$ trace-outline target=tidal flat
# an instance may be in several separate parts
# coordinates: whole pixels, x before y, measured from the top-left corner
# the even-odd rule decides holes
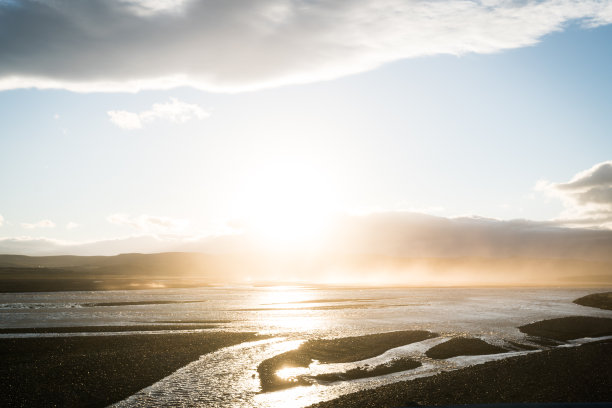
[[[308,385],[309,383],[305,377],[300,377],[293,379],[283,379],[277,375],[277,371],[284,367],[307,367],[315,360],[323,364],[353,362],[377,356],[390,349],[425,340],[430,338],[437,337],[437,334],[425,331],[397,331],[354,337],[348,337],[333,339],[321,339],[309,340],[296,349],[273,357],[262,362],[257,368],[261,384],[262,391],[266,392],[299,385]],[[357,373],[364,370],[353,369],[348,377],[362,378],[366,376],[356,377]],[[415,364],[410,367],[415,368],[419,364]]]
[[[612,385],[611,377],[602,365],[608,361],[597,354],[610,352],[605,342],[612,334],[612,311],[572,303],[588,294],[605,292],[604,288],[358,288],[328,289],[304,287],[223,287],[135,291],[16,293],[0,294],[2,364],[0,385],[7,390],[1,400],[3,406],[104,406],[116,402],[118,407],[177,406],[260,408],[299,408],[319,403],[325,406],[403,406],[396,403],[510,402],[525,401],[602,401],[610,397],[604,387]],[[572,376],[577,384],[562,390],[553,399],[554,377]],[[505,375],[512,387],[522,387],[519,394],[502,388]],[[75,305],[105,303],[117,306],[75,307]],[[501,378],[491,377],[483,366],[500,372]],[[333,308],[359,304],[375,306],[366,308]],[[432,391],[437,386],[446,390],[443,396]],[[304,307],[287,308],[291,302]],[[309,306],[332,306],[315,310]]]
[[[265,338],[254,333],[216,333],[154,334],[144,335],[49,337],[23,338],[0,338],[0,357],[2,361],[0,368],[0,386],[3,391],[1,399],[3,407],[43,407],[50,406],[73,407],[103,407],[127,397],[141,389],[152,384],[205,354],[226,347],[240,343]]]
[[[612,341],[593,344],[586,344],[578,347],[547,350],[539,353],[513,357],[405,382],[401,382],[342,396],[333,400],[312,405],[311,408],[387,408],[446,405],[539,402],[543,403],[560,402],[612,402]]]

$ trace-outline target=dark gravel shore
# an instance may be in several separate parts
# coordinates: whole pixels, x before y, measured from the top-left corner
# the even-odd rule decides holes
[[[127,397],[139,390],[150,385],[203,355],[227,346],[261,338],[252,333],[217,333],[160,334],[138,335],[0,339],[0,386],[1,392],[0,407],[103,407]]]
[[[606,310],[612,310],[612,292],[605,292],[603,293],[597,293],[588,295],[575,300],[572,302],[574,303],[585,306],[598,308]]]
[[[480,355],[494,354],[507,352],[508,350],[502,348],[488,343],[480,339],[474,338],[454,338],[433,347],[426,352],[427,356],[434,359],[445,359],[457,356]]]
[[[360,367],[339,373],[321,374],[310,378],[317,381],[332,382],[346,380],[350,380],[373,377],[409,370],[419,367],[422,365],[419,361],[404,357],[395,359],[385,364],[378,365],[373,367]]]
[[[284,367],[307,367],[314,359],[322,363],[337,363],[357,361],[377,356],[390,349],[430,338],[437,337],[437,334],[426,331],[395,331],[361,336],[327,339],[310,340],[302,344],[298,349],[283,353],[263,361],[258,368],[262,391],[267,392],[299,385],[308,385],[308,381],[299,378],[289,381],[276,377],[276,371]]]
[[[545,320],[536,322],[519,327],[520,331],[531,336],[536,336],[547,339],[552,339],[558,341],[564,341],[586,337],[592,337],[592,338],[612,335],[612,319],[584,316],[571,316],[567,317]]]
[[[313,405],[317,408],[379,408],[412,407],[422,405],[445,405],[536,402],[595,402],[612,401],[612,342],[602,342],[570,348],[561,348],[500,360],[424,378],[394,384],[342,396],[334,400]]]

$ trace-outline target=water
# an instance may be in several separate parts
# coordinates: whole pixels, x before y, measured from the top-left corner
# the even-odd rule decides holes
[[[493,344],[505,345],[507,340],[522,342],[528,341],[516,327],[538,320],[575,315],[612,317],[612,312],[572,304],[572,300],[590,293],[611,290],[607,288],[478,288],[323,289],[308,287],[259,287],[242,286],[188,289],[162,289],[145,291],[69,292],[18,294],[0,294],[0,321],[2,327],[22,328],[33,327],[151,324],[160,321],[225,321],[212,330],[235,331],[251,331],[272,335],[270,339],[233,346],[206,355],[117,405],[121,407],[167,406],[302,407],[346,393],[406,379],[411,379],[486,361],[529,352],[507,353],[500,355],[461,357],[440,361],[428,359],[424,354],[427,349],[454,336],[468,335],[481,338]],[[260,394],[256,368],[261,361],[279,353],[298,347],[301,342],[312,338],[360,335],[387,331],[415,329],[435,331],[443,336],[391,350],[378,357],[356,363],[330,364],[315,364],[288,374],[317,374],[344,371],[365,363],[377,365],[398,357],[412,357],[424,365],[414,370],[373,378],[300,387]],[[152,302],[157,301],[201,301],[197,303],[184,303],[108,306],[86,306],[91,303],[110,302]],[[1,337],[25,337],[33,334],[5,334]],[[98,335],[106,333],[72,333],[63,335]],[[36,334],[36,336],[50,336],[58,334]]]

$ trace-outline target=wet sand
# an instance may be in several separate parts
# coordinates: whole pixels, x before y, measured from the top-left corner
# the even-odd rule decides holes
[[[397,307],[401,305],[381,305],[366,303],[360,303],[358,304],[334,305],[313,306],[301,307],[289,307],[275,308],[277,307],[261,308],[235,309],[234,311],[254,312],[263,311],[307,311],[312,310],[317,311],[332,310],[355,309],[371,309],[386,308]]]
[[[529,335],[560,341],[564,341],[587,337],[598,337],[612,335],[612,319],[604,318],[581,316],[572,316],[568,317],[539,321],[519,327],[520,331]]]
[[[474,338],[453,338],[445,342],[437,345],[433,347],[426,352],[427,356],[433,359],[445,359],[458,356],[481,355],[504,353],[508,351],[508,350],[502,348],[488,343],[480,339]]]
[[[360,367],[340,373],[321,374],[316,376],[308,377],[318,382],[332,382],[346,380],[350,380],[373,377],[409,370],[422,366],[421,362],[408,358],[397,358],[388,363],[372,367]]]
[[[607,292],[601,293],[592,294],[582,297],[578,299],[574,300],[574,303],[585,306],[598,308],[606,310],[612,310],[612,292]]]
[[[266,305],[289,304],[299,304],[320,303],[329,303],[352,302],[373,302],[378,300],[389,299],[387,298],[372,299],[368,298],[332,298],[328,299],[316,299],[300,301],[288,302],[273,303],[265,304]]]
[[[437,337],[437,334],[425,331],[397,331],[363,336],[330,339],[310,340],[303,344],[297,349],[273,357],[262,362],[258,368],[262,390],[264,392],[272,391],[299,385],[305,385],[309,383],[304,379],[297,379],[293,381],[286,381],[275,375],[276,371],[285,367],[308,367],[313,360],[317,360],[321,363],[341,363],[357,361],[377,356],[390,349],[430,338]]]
[[[406,407],[422,405],[447,405],[534,402],[591,402],[612,401],[612,340],[605,340],[576,347],[558,347],[548,350],[486,363],[411,381],[406,381],[342,396],[334,400],[313,405],[318,408],[379,407]],[[564,341],[581,338],[612,335],[612,319],[578,316],[545,320],[518,327],[521,331],[550,346],[555,346]],[[447,357],[467,354],[474,349],[487,346],[458,338],[449,341],[452,347],[443,347],[445,343],[435,346],[426,353]]]
[[[180,304],[196,303],[200,303],[207,302],[207,300],[194,300],[190,301],[146,301],[124,302],[112,302],[90,303],[85,303],[80,306],[87,307],[103,307],[126,306],[154,305]]]
[[[217,333],[160,334],[108,336],[0,339],[0,383],[2,407],[103,407],[123,399],[161,379],[205,354],[227,346],[263,338],[252,333]]]
[[[422,405],[446,405],[535,402],[595,402],[612,401],[612,342],[602,342],[570,348],[559,348],[487,363],[410,381],[401,382],[342,396],[334,400],[313,405],[318,408],[379,408],[412,407]]]

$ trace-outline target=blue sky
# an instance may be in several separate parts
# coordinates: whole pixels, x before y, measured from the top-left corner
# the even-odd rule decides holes
[[[0,92],[0,238],[45,238],[74,242],[92,241],[143,234],[174,234],[194,237],[233,232],[237,225],[254,224],[264,230],[274,217],[304,217],[308,219],[336,214],[387,211],[416,211],[446,217],[473,215],[507,220],[518,219],[545,221],[579,217],[582,225],[605,228],[612,203],[596,203],[597,214],[577,196],[565,195],[555,186],[612,159],[612,25],[601,24],[596,27],[569,18],[558,27],[535,37],[533,44],[500,46],[494,51],[387,58],[371,68],[368,61],[357,70],[334,61],[334,71],[302,80],[273,82],[275,69],[260,68],[255,57],[253,71],[267,73],[232,85],[225,90],[226,82],[210,87],[185,84],[162,90],[148,85],[136,93],[126,84],[126,92],[117,92],[118,76],[108,90],[88,83],[99,77],[75,63],[74,76],[83,77],[79,93],[55,68],[48,68],[49,78],[57,75],[54,89],[25,89],[12,83]],[[126,122],[112,122],[112,112],[124,112],[123,118],[139,121],[140,129],[126,129]],[[7,79],[19,74],[19,66],[0,71]],[[225,64],[224,68],[232,72],[251,68]],[[38,79],[23,83],[44,87]]]

